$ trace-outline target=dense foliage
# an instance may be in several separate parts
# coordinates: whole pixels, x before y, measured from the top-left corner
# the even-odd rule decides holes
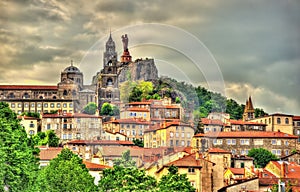
[[[35,135],[31,137],[32,140],[34,145],[36,146],[40,146],[47,145],[50,147],[58,147],[59,143],[59,139],[53,130],[48,130],[45,132],[39,132]]]
[[[134,144],[135,145],[139,147],[144,147],[144,144],[142,140],[138,139],[133,139],[132,141]]]
[[[97,108],[97,104],[93,102],[91,102],[87,104],[84,108],[82,112],[86,114],[94,115],[96,112]]]
[[[126,150],[126,151],[122,153],[122,157],[120,158],[114,159],[113,162],[115,166],[119,166],[127,168],[136,167],[136,165],[135,161],[133,161],[130,155],[130,150]]]
[[[32,191],[45,191],[49,192],[64,191],[98,191],[94,183],[94,178],[89,174],[88,170],[82,162],[81,158],[74,154],[68,149],[63,149],[57,158],[51,160],[49,165],[42,169],[41,170],[37,179],[34,186],[32,186]]]
[[[0,191],[29,191],[29,187],[33,184],[37,174],[38,168],[38,159],[34,156],[37,155],[38,149],[34,148],[34,146],[27,137],[25,130],[20,124],[15,113],[11,111],[7,103],[0,102]]]
[[[267,150],[263,148],[253,148],[248,152],[248,156],[254,158],[254,163],[256,167],[264,168],[269,162],[269,161],[273,161],[278,160],[278,156],[277,158],[274,154]]]
[[[118,116],[120,112],[118,107],[116,106],[114,106],[109,103],[104,103],[102,106],[100,113],[101,115],[112,116]]]

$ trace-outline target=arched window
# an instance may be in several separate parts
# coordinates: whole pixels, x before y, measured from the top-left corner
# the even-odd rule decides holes
[[[107,86],[112,86],[113,85],[113,81],[110,77],[107,81]]]
[[[63,93],[64,96],[68,95],[68,94],[67,90],[64,90]]]
[[[277,124],[281,124],[281,119],[279,118],[277,118]]]
[[[285,124],[289,124],[289,119],[287,118],[285,118]]]
[[[108,68],[108,73],[111,73],[112,71],[112,69],[110,68]]]
[[[39,99],[43,99],[43,96],[39,96]]]
[[[57,99],[57,97],[55,96],[53,96],[53,99]]]
[[[112,61],[110,59],[108,62],[108,66],[112,66]]]

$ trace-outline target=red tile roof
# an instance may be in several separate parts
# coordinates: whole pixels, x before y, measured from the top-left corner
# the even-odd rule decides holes
[[[197,133],[199,134],[194,135],[194,137],[204,137],[206,135],[202,133]]]
[[[42,86],[44,85],[0,85],[0,89],[13,90],[58,90],[58,88],[55,84],[55,86],[47,85]]]
[[[273,132],[269,131],[265,132],[257,131],[241,131],[237,132],[209,132],[205,134],[205,137],[209,137],[228,138],[275,138],[282,138],[297,139],[298,137],[293,135],[281,132]]]
[[[149,105],[152,103],[150,101],[147,101],[143,102],[130,102],[129,105]]]
[[[210,153],[230,153],[232,152],[228,151],[218,148],[209,148],[208,151]]]
[[[260,125],[265,126],[267,125],[263,123],[253,122],[246,121],[240,120],[234,120],[230,119],[230,123],[232,124],[239,125]]]
[[[293,116],[293,121],[300,121],[300,116]]]
[[[244,175],[245,170],[243,169],[245,168],[229,168],[230,171],[235,175]]]
[[[203,164],[203,161],[206,161],[211,163],[214,164],[213,162],[207,160],[200,157],[196,158],[196,153],[192,153],[194,154],[190,154],[183,157],[179,159],[169,163],[165,165],[167,167],[173,165],[179,167],[194,167],[201,168]]]
[[[73,113],[75,114],[69,113],[63,113],[59,114],[57,113],[55,114],[44,114],[42,115],[44,119],[45,118],[67,118],[65,117],[72,118],[101,118],[101,116],[92,115],[81,113]]]
[[[88,145],[121,145],[130,146],[134,145],[134,143],[130,141],[121,141],[105,140],[74,140],[70,141],[66,144],[71,144]]]
[[[134,111],[145,112],[149,112],[150,110],[146,108],[138,107],[131,107],[126,109],[129,111]]]
[[[85,165],[87,169],[94,171],[100,171],[106,169],[113,168],[111,167],[106,165],[102,165],[94,163],[89,162],[87,161],[83,161],[83,162]]]
[[[201,118],[201,122],[205,125],[219,125],[223,126],[224,124],[221,120],[217,119],[211,119],[205,118]]]
[[[54,147],[50,147],[48,148],[38,147],[40,148],[40,152],[39,156],[40,160],[52,160],[52,159],[57,157],[57,155],[61,152],[63,148],[57,147],[58,148]]]
[[[140,118],[129,118],[125,119],[118,119],[113,121],[120,123],[136,124],[142,124],[146,125],[144,124],[149,125],[150,123],[150,122]]]

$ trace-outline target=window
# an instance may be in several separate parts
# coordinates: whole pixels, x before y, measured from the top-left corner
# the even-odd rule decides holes
[[[47,129],[48,131],[51,127],[51,124],[47,124],[46,130]]]
[[[175,133],[176,137],[179,137],[179,133],[177,132]]]
[[[44,107],[47,108],[48,107],[48,103],[44,103]]]
[[[72,108],[73,106],[72,102],[71,104],[70,102],[69,107]]]
[[[185,136],[184,132],[182,132],[181,135],[182,138],[186,137]]]
[[[289,144],[289,142],[287,141],[285,141],[285,145],[288,146]]]
[[[29,135],[34,135],[35,132],[32,130],[30,130],[29,133]]]
[[[143,131],[141,130],[139,130],[139,136],[142,136],[143,135]]]
[[[63,134],[62,138],[65,140],[67,139],[67,134]]]
[[[34,125],[32,121],[29,125],[30,128],[34,128]]]
[[[254,139],[254,145],[263,145],[263,140],[261,139]]]
[[[69,140],[72,139],[72,134],[68,134],[68,138]]]
[[[176,146],[179,146],[179,140],[176,140]]]
[[[188,173],[195,173],[195,169],[193,167],[189,167],[188,169]]]
[[[34,108],[35,107],[35,103],[31,103],[31,107]]]
[[[236,154],[236,150],[234,149],[232,149],[231,152],[233,155]]]
[[[289,150],[285,150],[285,154],[286,156],[289,155]]]
[[[135,137],[136,133],[135,130],[132,130],[132,135],[134,135]]]
[[[18,103],[18,108],[21,108],[22,106],[22,104],[20,103]]]
[[[11,108],[15,108],[15,103],[12,103],[11,106]]]
[[[171,138],[174,137],[174,133],[172,132],[170,132],[170,136]]]
[[[227,139],[227,145],[236,145],[236,140],[234,139]]]
[[[52,108],[54,108],[54,103],[51,103],[50,106]]]
[[[190,133],[187,133],[187,138],[190,138],[191,137]]]
[[[37,106],[39,108],[41,108],[41,103],[38,103]]]
[[[170,140],[170,146],[171,146],[175,145],[173,144],[173,140]]]
[[[277,124],[281,124],[281,119],[279,118],[277,118]]]
[[[287,118],[285,118],[285,124],[289,124],[289,119]]]
[[[277,151],[277,155],[281,155],[281,150],[279,148]]]
[[[213,128],[213,132],[216,132],[218,130],[215,128]]]
[[[181,146],[185,146],[185,141],[181,141]]]
[[[24,107],[27,108],[29,107],[28,103],[25,103]]]
[[[67,104],[65,103],[63,103],[63,108],[66,108],[67,106]]]
[[[272,145],[276,145],[277,143],[275,139],[274,138],[271,142]]]
[[[67,124],[63,124],[63,128],[66,129],[67,128]]]
[[[240,139],[240,144],[243,145],[249,145],[249,139]]]

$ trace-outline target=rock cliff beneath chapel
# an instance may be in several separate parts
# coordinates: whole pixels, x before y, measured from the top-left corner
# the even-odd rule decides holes
[[[119,83],[121,83],[131,79],[133,81],[139,81],[141,80],[146,81],[153,81],[157,79],[158,79],[158,71],[154,62],[154,59],[147,59],[141,60],[143,59],[138,59],[134,62],[132,62],[128,64],[124,64],[119,67],[118,72],[118,79]]]

